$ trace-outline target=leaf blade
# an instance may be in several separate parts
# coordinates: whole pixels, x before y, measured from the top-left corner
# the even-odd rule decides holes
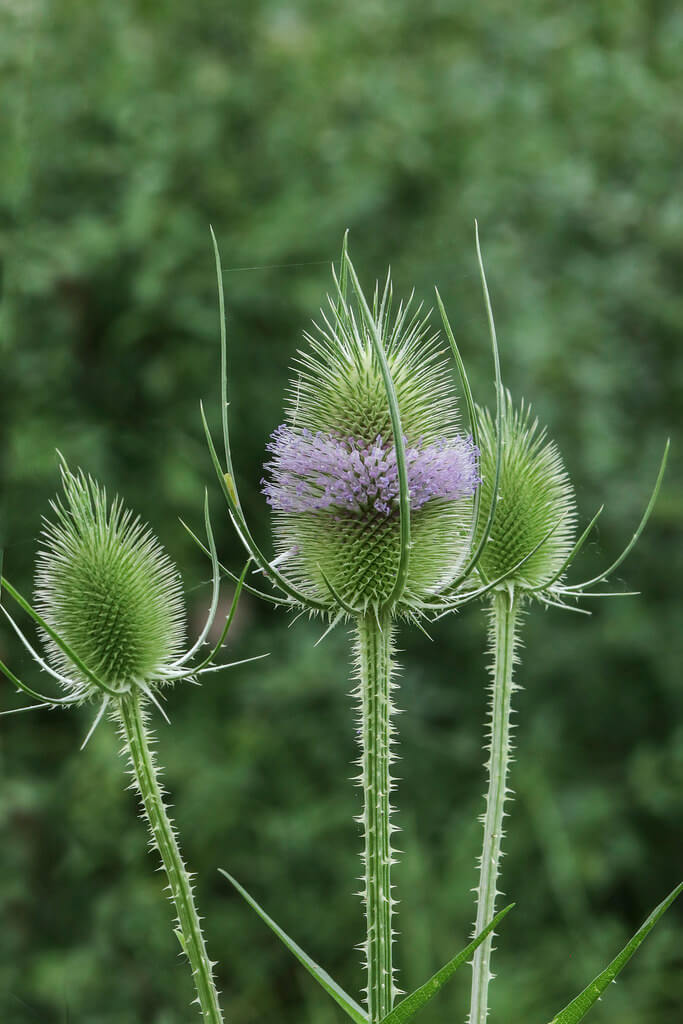
[[[683,881],[655,908],[640,928],[612,962],[570,1003],[554,1017],[550,1024],[577,1024],[584,1017],[608,986],[617,976],[665,912],[683,890]]]
[[[382,1020],[381,1024],[405,1024],[435,996],[460,966],[467,960],[514,906],[514,903],[501,910],[479,935],[437,972],[425,983],[404,999]]]
[[[281,940],[291,952],[328,993],[347,1013],[356,1024],[368,1024],[368,1016],[359,1004],[342,989],[327,972],[308,956],[302,948],[290,938],[236,880],[225,870],[219,869],[220,873],[225,877],[268,926]]]

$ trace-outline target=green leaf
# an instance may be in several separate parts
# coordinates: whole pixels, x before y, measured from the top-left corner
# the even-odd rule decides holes
[[[487,937],[512,908],[516,904],[510,904],[496,915],[496,916],[476,938],[445,965],[424,984],[404,999],[382,1020],[381,1024],[405,1024],[434,997],[462,964],[467,961],[477,948]]]
[[[226,871],[219,869],[221,874],[225,877],[309,972],[357,1024],[368,1024],[368,1015],[358,1003],[354,1000],[333,980],[329,974],[309,957],[266,913],[239,883]]]
[[[587,1013],[608,986],[617,976],[668,908],[683,890],[682,882],[672,892],[650,915],[630,941],[602,973],[552,1020],[551,1024],[577,1024]]]

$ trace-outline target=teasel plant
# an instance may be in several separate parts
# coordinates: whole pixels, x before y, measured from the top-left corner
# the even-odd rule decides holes
[[[182,680],[198,684],[205,675],[257,659],[215,665],[233,621],[247,565],[240,577],[217,642],[209,644],[220,604],[220,574],[208,506],[205,498],[206,541],[212,564],[211,599],[206,621],[194,643],[186,646],[182,584],[178,570],[149,528],[116,497],[110,502],[103,487],[81,471],[73,473],[60,455],[63,495],[51,502],[53,518],[44,520],[41,549],[37,559],[34,604],[30,602],[2,575],[1,588],[36,625],[45,651],[41,655],[4,604],[0,604],[3,616],[39,669],[61,690],[58,696],[43,693],[23,681],[1,660],[0,670],[16,689],[34,700],[30,705],[1,713],[6,715],[27,710],[93,706],[97,711],[80,749],[84,748],[106,715],[116,724],[149,830],[151,845],[158,850],[177,917],[174,931],[191,968],[197,1002],[204,1022],[222,1024],[223,1019],[213,973],[214,963],[209,959],[194,896],[193,876],[188,872],[181,854],[176,829],[167,812],[149,720],[154,709],[168,722],[163,703],[166,688]]]
[[[569,583],[565,576],[584,545],[604,508],[600,508],[577,539],[575,494],[560,453],[523,400],[516,408],[508,391],[500,394],[495,419],[488,410],[476,409],[473,430],[480,451],[481,497],[485,505],[495,495],[495,511],[475,571],[480,589],[492,579],[498,581],[485,597],[488,606],[491,678],[487,744],[488,787],[482,819],[484,835],[476,891],[477,907],[474,934],[495,915],[507,800],[513,795],[507,780],[513,752],[512,699],[519,687],[514,678],[514,668],[518,664],[523,620],[533,603],[590,615],[580,604],[583,599],[628,596],[634,592],[596,589],[613,577],[638,541],[654,508],[664,475],[669,448],[667,441],[650,498],[633,536],[617,559],[595,576],[578,583]],[[489,1013],[488,996],[494,935],[493,930],[474,952],[469,1024],[485,1024]],[[566,1024],[581,1019],[607,985],[595,986],[554,1020]],[[649,918],[630,947],[627,959],[680,890],[679,886]],[[495,333],[489,297],[485,291],[491,329]]]
[[[228,362],[225,305],[219,249],[212,231],[218,283],[221,347],[221,414],[223,449],[221,461],[202,406],[201,413],[211,459],[234,527],[257,571],[272,587],[270,593],[246,581],[248,591],[298,615],[318,616],[327,623],[321,640],[337,625],[351,622],[360,750],[358,783],[363,791],[362,826],[366,936],[362,949],[367,976],[366,1009],[341,989],[267,914],[231,875],[223,873],[304,965],[356,1022],[395,1024],[409,1020],[476,949],[510,907],[482,925],[472,942],[422,987],[394,1005],[398,990],[393,960],[395,903],[390,872],[395,861],[392,795],[394,791],[396,666],[394,644],[396,624],[404,620],[421,628],[426,616],[453,610],[493,590],[509,574],[478,584],[474,573],[489,536],[496,507],[501,451],[498,447],[489,504],[482,508],[477,443],[461,430],[452,365],[421,307],[413,308],[412,298],[393,311],[391,276],[367,301],[349,256],[346,236],[333,294],[298,355],[289,391],[285,422],[272,434],[262,489],[272,510],[276,555],[271,560],[257,544],[247,523],[237,488],[228,421]],[[472,424],[476,424],[472,391],[439,293],[437,302]],[[495,331],[490,332],[500,418],[502,386]],[[488,296],[478,237],[477,248],[484,295]],[[521,565],[534,553],[529,550],[518,560]]]
[[[496,371],[496,401],[494,414],[475,405],[462,359],[438,289],[436,295],[445,332],[458,367],[467,405],[471,437],[479,455],[480,485],[475,496],[470,537],[470,555],[464,570],[421,607],[433,622],[473,601],[483,600],[488,604],[491,678],[486,764],[488,784],[482,821],[484,834],[479,866],[476,918],[472,935],[481,935],[482,922],[495,921],[499,878],[506,800],[513,795],[507,783],[512,756],[512,694],[520,687],[514,682],[523,616],[534,601],[542,605],[590,615],[578,602],[588,598],[631,596],[633,592],[594,590],[613,576],[636,545],[653,511],[664,476],[670,444],[667,439],[652,493],[636,530],[620,555],[603,571],[581,583],[569,584],[565,575],[586,542],[605,506],[601,507],[575,541],[577,516],[573,489],[559,452],[523,401],[517,410],[502,383],[495,321],[481,251],[478,228],[475,221],[476,252]],[[615,978],[683,888],[681,883],[663,900],[614,960],[550,1024],[578,1024]],[[493,977],[490,967],[495,931],[492,926],[474,951],[469,1024],[484,1024],[488,1017],[488,986]]]

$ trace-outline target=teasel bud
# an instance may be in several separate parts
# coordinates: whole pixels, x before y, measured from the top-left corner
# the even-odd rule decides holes
[[[540,588],[561,570],[573,547],[576,529],[576,505],[573,487],[557,447],[532,415],[531,407],[522,401],[516,409],[507,390],[503,399],[501,421],[502,440],[497,500],[490,532],[478,564],[479,572],[488,579],[504,576],[508,583],[526,589]],[[481,498],[486,506],[491,501],[497,454],[495,421],[488,410],[479,410],[482,485]]]
[[[54,707],[103,701],[94,728],[108,705],[136,692],[153,702],[165,716],[158,697],[163,687],[176,680],[197,678],[229,666],[212,664],[224,642],[233,619],[246,568],[240,580],[219,641],[209,653],[199,651],[206,646],[218,609],[220,572],[205,499],[205,524],[213,571],[211,601],[205,625],[193,645],[182,654],[186,641],[184,604],[180,574],[149,527],[125,507],[119,496],[110,501],[104,487],[81,471],[72,472],[60,454],[63,495],[51,501],[52,517],[43,519],[42,547],[37,554],[34,607],[2,576],[2,588],[36,624],[45,649],[46,658],[35,649],[3,603],[0,610],[39,668],[62,687],[63,696],[46,696],[25,685],[0,661],[0,671],[18,687],[46,706]]]
[[[118,496],[110,503],[105,489],[83,473],[73,474],[62,466],[63,497],[52,500],[53,519],[44,521],[42,549],[38,552],[35,591],[35,607],[47,623],[93,672],[86,675],[51,637],[43,631],[50,664],[61,674],[72,674],[74,691],[85,700],[101,696],[102,688],[92,681],[92,673],[113,690],[128,691],[140,683],[158,683],[169,673],[185,642],[185,613],[180,574],[149,528],[124,507]]]
[[[565,575],[583,546],[603,510],[602,505],[578,538],[575,492],[558,447],[534,417],[530,406],[522,400],[516,408],[509,392],[504,391],[500,407],[498,432],[494,418],[487,409],[478,409],[482,502],[488,505],[495,487],[495,508],[477,566],[480,577],[488,583],[483,593],[488,593],[497,586],[514,587],[520,598],[535,598],[547,605],[554,605],[575,611],[577,607],[564,603],[570,598],[626,596],[627,592],[607,593],[591,589],[611,577],[636,544],[652,512],[662,481],[670,447],[667,441],[653,490],[640,522],[630,541],[617,560],[594,578],[575,584],[566,583]],[[480,522],[476,537],[477,544],[484,528]]]
[[[513,749],[512,701],[518,687],[513,674],[518,663],[524,610],[533,599],[542,604],[585,613],[572,599],[618,596],[591,588],[609,578],[637,542],[654,505],[666,465],[668,441],[651,498],[634,536],[617,560],[604,572],[579,584],[568,585],[564,575],[580,550],[602,510],[596,514],[577,540],[575,493],[559,452],[523,401],[516,409],[508,392],[503,393],[495,419],[485,410],[479,413],[479,439],[481,447],[482,499],[486,505],[497,487],[494,512],[477,567],[489,605],[491,677],[486,766],[489,782],[483,818],[484,837],[479,866],[475,934],[493,917],[496,907],[506,801],[513,794],[507,784]],[[492,935],[474,953],[470,1016],[467,1024],[487,1024]]]

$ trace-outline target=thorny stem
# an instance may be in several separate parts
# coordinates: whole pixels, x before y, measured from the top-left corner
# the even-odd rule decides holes
[[[494,660],[492,671],[490,715],[490,754],[487,767],[489,781],[484,818],[484,834],[477,899],[476,935],[484,928],[494,917],[503,833],[504,808],[506,797],[511,793],[507,786],[507,777],[511,756],[511,698],[516,686],[513,681],[513,670],[516,660],[515,651],[517,640],[516,629],[519,611],[519,599],[514,589],[495,591],[492,602],[490,634]],[[488,1013],[488,987],[492,976],[490,966],[494,933],[491,933],[475,952],[472,961],[473,973],[469,1024],[485,1024]]]
[[[392,920],[394,905],[391,883],[391,867],[394,862],[391,844],[391,794],[393,787],[390,769],[394,759],[391,748],[394,729],[391,723],[392,628],[389,614],[376,619],[372,613],[358,619],[357,628],[358,692],[360,708],[361,775],[359,781],[363,788],[364,806],[360,821],[364,828],[365,906],[367,938],[364,946],[368,976],[367,995],[369,1024],[378,1024],[391,1010],[396,992],[392,961]]]
[[[204,1020],[210,1024],[223,1024],[223,1019],[213,978],[212,963],[208,958],[198,914],[194,902],[191,878],[184,864],[177,841],[173,825],[167,814],[141,707],[140,696],[136,691],[120,701],[120,713],[126,750],[129,754],[137,786],[149,825],[153,843],[158,849],[167,878],[172,899],[178,916],[179,938],[190,963],[199,1006]]]

